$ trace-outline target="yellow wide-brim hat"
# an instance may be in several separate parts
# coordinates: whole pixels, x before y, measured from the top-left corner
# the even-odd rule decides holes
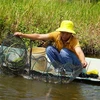
[[[76,33],[74,30],[74,25],[72,21],[68,20],[63,20],[65,21],[62,21],[60,26],[57,30],[56,28],[56,31],[64,32],[68,32],[73,34],[77,34]]]

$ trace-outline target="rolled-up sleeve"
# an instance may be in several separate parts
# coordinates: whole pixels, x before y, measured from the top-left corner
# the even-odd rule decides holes
[[[80,47],[80,44],[77,38],[73,38],[71,42],[73,48]]]

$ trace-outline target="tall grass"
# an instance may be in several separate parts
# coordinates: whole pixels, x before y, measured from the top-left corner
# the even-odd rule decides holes
[[[100,2],[95,3],[81,2],[84,0],[0,0],[0,35],[1,41],[6,34],[10,32],[13,33],[16,31],[20,31],[24,33],[35,33],[33,32],[40,33],[47,33],[53,31],[57,28],[59,27],[61,21],[64,20],[71,20],[74,22],[75,26],[75,30],[77,33],[77,37],[79,38],[83,49],[86,53],[89,52],[89,53],[95,51],[96,53],[96,49],[98,51],[100,50],[98,50],[100,46],[99,47],[100,38],[99,40],[100,34],[99,36],[100,32]]]

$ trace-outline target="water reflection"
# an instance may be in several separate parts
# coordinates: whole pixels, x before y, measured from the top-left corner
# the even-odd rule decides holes
[[[71,83],[71,84],[61,85],[60,83],[59,85],[53,86],[52,91],[51,91],[51,96],[53,99],[52,100],[83,100],[84,97],[81,94],[79,85],[77,83]],[[79,99],[79,98],[81,98]],[[76,84],[76,85],[75,85]],[[81,99],[82,98],[82,99]]]
[[[58,84],[46,83],[41,81],[31,80],[25,79],[21,77],[4,76],[1,75],[0,78],[0,100],[99,100],[100,87],[99,86],[95,86],[82,83],[73,82],[69,84]]]

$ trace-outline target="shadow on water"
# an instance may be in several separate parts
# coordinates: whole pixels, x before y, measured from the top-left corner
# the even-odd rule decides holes
[[[0,75],[0,100],[99,100],[100,87],[95,85],[86,84],[81,82],[76,82],[74,81],[69,84],[60,84],[46,83],[41,81],[35,80],[30,79],[30,80],[22,78],[23,77],[16,77],[10,76]]]

